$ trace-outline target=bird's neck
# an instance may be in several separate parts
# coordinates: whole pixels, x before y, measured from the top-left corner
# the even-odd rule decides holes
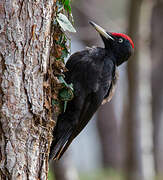
[[[113,52],[110,47],[108,48],[105,47],[105,54],[108,58],[109,56],[109,60],[110,58],[117,67],[117,65],[116,58]]]

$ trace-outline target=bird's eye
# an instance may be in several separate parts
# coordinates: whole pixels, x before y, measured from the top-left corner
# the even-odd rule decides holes
[[[121,38],[119,38],[118,42],[121,43],[123,42],[123,39]]]

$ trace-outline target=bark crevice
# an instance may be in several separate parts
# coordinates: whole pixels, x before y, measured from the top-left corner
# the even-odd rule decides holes
[[[50,117],[46,115],[46,110],[44,106],[44,86],[43,88],[44,77],[47,72],[48,61],[51,44],[50,29],[51,31],[51,19],[54,8],[54,0],[40,1],[29,1],[25,0],[17,1],[10,1],[2,0],[0,3],[0,23],[1,21],[0,40],[0,131],[0,179],[23,179],[42,180],[47,179],[48,169],[48,154],[51,138],[51,130],[48,125],[52,123]]]

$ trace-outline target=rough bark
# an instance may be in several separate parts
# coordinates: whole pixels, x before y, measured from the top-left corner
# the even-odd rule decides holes
[[[50,42],[50,31],[51,19],[54,7],[54,1],[52,0],[42,1],[44,0],[36,1],[28,0],[11,1],[1,0],[0,3],[0,93],[0,162],[0,179],[7,179],[14,180],[18,179],[22,180],[29,179],[33,180],[37,179],[47,179],[48,167],[48,153],[50,142],[50,119],[45,117],[43,85],[44,77],[46,73],[49,56]]]
[[[158,0],[155,5],[153,9],[151,21],[151,47],[152,67],[152,113],[154,128],[154,143],[155,165],[156,171],[158,174],[163,176],[163,145],[162,138],[163,118],[163,90],[163,83],[162,85],[163,79],[163,48],[162,50],[163,44],[163,35],[162,37],[163,31],[163,25],[162,21],[163,17],[163,2],[160,0]]]

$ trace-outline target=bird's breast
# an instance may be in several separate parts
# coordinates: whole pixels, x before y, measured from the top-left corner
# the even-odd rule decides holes
[[[112,98],[114,94],[116,87],[117,81],[119,77],[118,71],[116,68],[115,73],[115,74],[112,79],[111,86],[110,87],[108,96],[102,101],[102,105],[110,101]]]

